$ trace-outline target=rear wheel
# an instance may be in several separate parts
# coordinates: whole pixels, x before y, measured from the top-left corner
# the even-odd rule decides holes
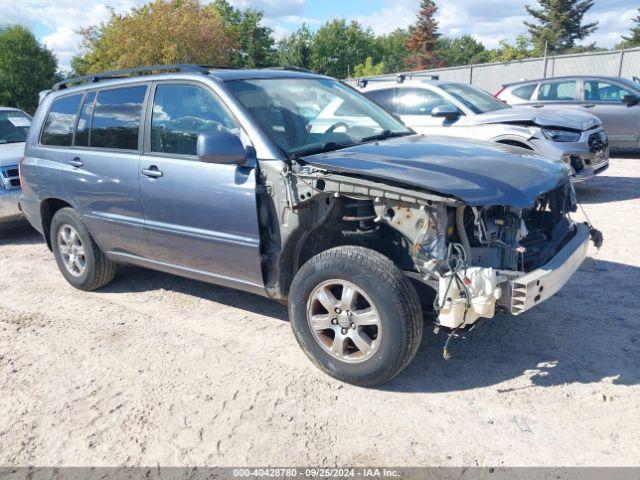
[[[109,283],[115,275],[116,265],[105,256],[93,239],[77,212],[71,208],[64,208],[57,211],[52,220],[50,235],[53,252],[60,271],[68,282],[77,289],[89,291],[97,289]]]
[[[360,386],[373,386],[390,380],[406,367],[415,355],[421,341],[423,322],[419,299],[411,283],[391,260],[375,251],[360,247],[344,246],[326,251],[310,259],[298,272],[290,289],[289,304],[289,314],[296,339],[309,358],[323,371],[340,380]]]

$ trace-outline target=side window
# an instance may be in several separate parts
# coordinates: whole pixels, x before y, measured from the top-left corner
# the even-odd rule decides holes
[[[151,151],[155,152],[188,155],[196,155],[198,134],[215,131],[228,131],[239,132],[231,116],[213,95],[204,88],[193,85],[169,85],[161,84],[156,87],[151,128]]]
[[[136,86],[134,87],[121,88],[99,91],[95,105],[93,118],[90,130],[90,147],[137,150],[141,116],[147,86]]]
[[[393,102],[395,89],[384,89],[367,92],[365,94],[368,98],[372,100],[380,106],[386,110],[393,113],[394,111],[394,107]]]
[[[96,92],[89,92],[86,97],[76,127],[76,131],[74,143],[75,146],[89,146],[89,129],[94,108],[94,104],[96,96]]]
[[[413,88],[406,88],[404,89],[399,89],[396,101],[398,113],[401,115],[421,115],[426,116],[431,115],[432,110],[439,106],[451,104],[440,95],[430,90]]]
[[[41,139],[42,145],[57,146],[71,146],[72,142],[75,123],[82,98],[82,94],[78,94],[57,99],[53,104],[46,119]]]
[[[525,85],[517,88],[512,91],[512,94],[516,97],[525,100],[530,100],[533,93],[537,85],[535,84],[531,84],[529,85]]]
[[[543,84],[540,88],[538,95],[538,100],[545,101],[572,101],[577,99],[577,81],[561,81],[559,82],[552,82]]]
[[[590,101],[617,102],[621,102],[623,97],[631,94],[631,92],[618,85],[607,82],[592,80],[584,82],[585,96],[585,100]]]

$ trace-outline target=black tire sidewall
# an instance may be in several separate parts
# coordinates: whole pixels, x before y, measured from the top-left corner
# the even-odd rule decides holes
[[[50,235],[52,248],[56,262],[62,274],[69,283],[76,288],[86,290],[93,284],[95,275],[96,267],[95,249],[93,247],[93,240],[88,230],[75,211],[69,208],[65,208],[58,211],[55,215],[52,221]],[[58,241],[58,235],[59,229],[64,225],[70,225],[76,230],[81,240],[85,253],[86,268],[83,274],[79,276],[73,276],[66,268],[64,264],[60,253]]]
[[[404,367],[403,361],[406,357],[405,348],[411,348],[411,342],[407,334],[407,327],[402,323],[410,320],[403,317],[402,298],[398,285],[393,285],[383,276],[359,263],[346,261],[329,256],[324,256],[318,261],[311,260],[302,268],[294,280],[289,296],[289,314],[295,336],[303,350],[318,367],[336,378],[359,385],[374,385],[391,378]],[[381,316],[382,330],[382,339],[377,351],[371,359],[361,363],[349,363],[338,360],[325,351],[318,343],[309,325],[306,312],[308,299],[314,289],[323,282],[331,279],[345,280],[352,283],[364,291],[374,304]],[[388,268],[398,269],[388,258]]]

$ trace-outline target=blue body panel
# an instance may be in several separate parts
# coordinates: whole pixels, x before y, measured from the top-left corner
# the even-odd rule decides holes
[[[532,206],[538,196],[568,181],[567,170],[563,164],[548,160],[522,149],[493,143],[456,139],[448,137],[427,137],[415,135],[385,141],[368,143],[331,152],[305,157],[304,161],[315,167],[333,171],[378,178],[457,198],[471,206],[508,205],[522,208]]]

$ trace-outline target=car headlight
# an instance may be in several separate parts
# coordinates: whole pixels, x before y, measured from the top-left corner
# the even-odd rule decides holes
[[[542,132],[546,138],[556,142],[577,142],[581,137],[581,133],[579,132],[563,130],[547,129],[543,129]]]

